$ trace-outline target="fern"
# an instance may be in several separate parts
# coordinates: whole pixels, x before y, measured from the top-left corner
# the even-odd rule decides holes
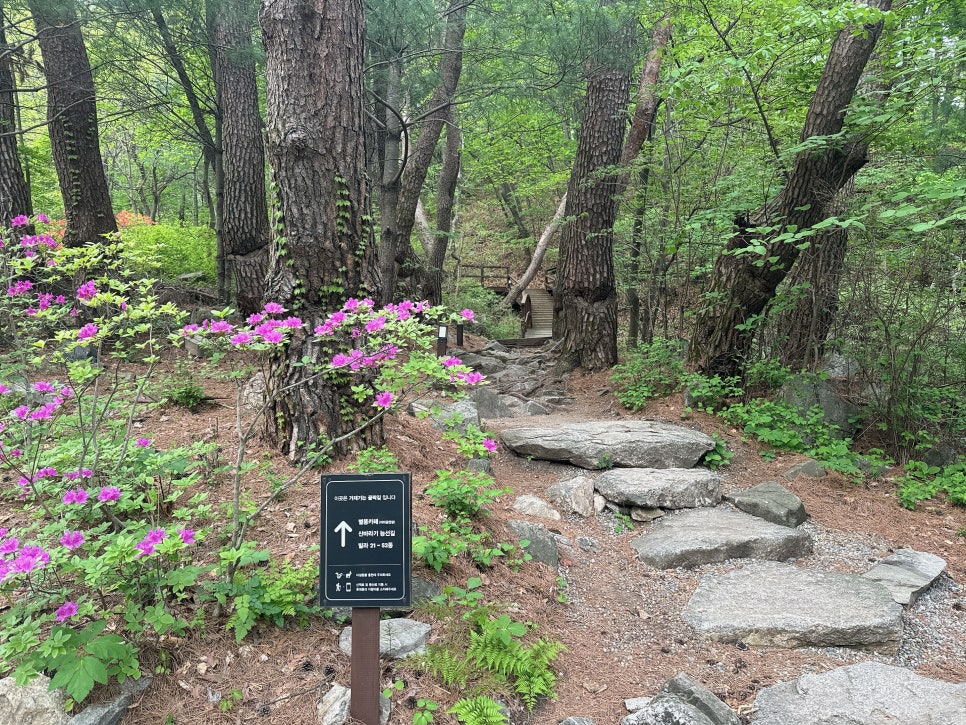
[[[531,712],[534,708],[539,697],[556,698],[555,688],[556,677],[550,664],[563,648],[562,643],[540,639],[528,649],[521,648],[516,663],[514,688]]]
[[[468,656],[457,651],[443,646],[435,645],[428,645],[424,657],[425,668],[434,675],[440,678],[446,686],[458,685],[461,689],[465,688],[472,670],[472,663]]]
[[[460,699],[448,712],[456,715],[460,722],[466,725],[506,725],[508,721],[497,702],[487,697],[482,696],[469,699]]]

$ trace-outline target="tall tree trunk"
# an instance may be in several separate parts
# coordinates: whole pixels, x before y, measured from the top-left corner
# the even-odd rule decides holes
[[[345,299],[364,291],[377,294],[364,147],[364,6],[362,0],[264,0],[259,13],[266,55],[267,116],[267,154],[277,187],[284,236],[273,240],[266,299],[280,302],[303,319],[305,326],[295,333],[286,351],[274,360],[270,378],[271,391],[285,390],[267,412],[268,434],[291,460],[302,460],[318,442],[334,438],[355,426],[343,416],[343,390],[313,374],[311,365],[303,364],[331,353],[309,333],[332,311],[339,308]],[[369,428],[366,443],[381,439],[381,429]]]
[[[825,208],[838,191],[866,162],[866,146],[860,139],[843,139],[797,154],[782,191],[775,199],[746,219],[737,220],[738,229],[714,263],[708,294],[709,304],[697,316],[689,352],[689,362],[704,371],[725,376],[739,375],[753,337],[746,329],[748,322],[762,313],[800,254],[796,244],[774,239],[790,229],[807,230],[825,217]],[[837,136],[844,127],[845,113],[882,30],[883,22],[856,28],[848,27],[839,32],[834,41],[807,113],[801,140]],[[885,11],[891,8],[892,0],[865,0],[865,5]],[[764,254],[737,253],[754,245],[764,245]],[[763,235],[752,230],[772,224],[777,230]]]
[[[442,303],[442,283],[445,258],[452,230],[454,204],[461,163],[462,141],[461,131],[457,125],[453,106],[449,106],[447,110],[446,140],[442,167],[438,184],[436,233],[433,246],[429,253],[427,267],[421,297],[435,306]]]
[[[382,126],[377,132],[378,144],[382,165],[380,182],[377,188],[380,225],[379,263],[380,275],[384,282],[384,293],[390,296],[382,301],[389,302],[393,292],[396,269],[395,252],[398,238],[397,221],[397,210],[402,177],[402,170],[400,150],[403,131],[403,123],[400,113],[402,93],[402,51],[394,49],[388,62],[384,80]]]
[[[396,235],[384,241],[388,244],[380,249],[381,269],[384,301],[389,302],[395,295],[398,276],[409,277],[418,274],[419,264],[411,246],[410,237],[415,221],[415,213],[420,193],[445,121],[447,110],[454,100],[462,68],[463,42],[466,25],[466,14],[472,0],[450,0],[446,14],[446,27],[444,35],[444,54],[440,63],[440,82],[428,103],[428,110],[423,118],[418,138],[407,163],[402,179],[396,211]]]
[[[6,15],[0,5],[0,50],[3,54],[0,58],[0,225],[6,225],[12,217],[20,215],[30,216],[32,212],[30,193],[22,168],[18,152],[16,110],[17,102],[14,78],[5,32]]]
[[[529,264],[523,275],[518,281],[508,292],[501,302],[502,306],[509,307],[515,302],[519,296],[528,286],[536,276],[553,236],[563,222],[567,204],[567,195],[564,194],[552,219],[541,235]]]
[[[625,127],[624,113],[629,100],[630,70],[624,62],[633,44],[633,24],[625,23],[612,37],[602,57],[588,75],[584,109],[574,164],[567,191],[566,220],[560,243],[560,258],[554,295],[554,337],[562,340],[561,369],[583,368],[590,370],[608,368],[617,363],[617,293],[614,269],[613,244],[621,174],[616,168],[621,158]]]
[[[261,309],[268,258],[269,233],[267,201],[265,183],[265,162],[254,53],[251,38],[251,18],[249,6],[241,6],[236,2],[221,2],[215,7],[214,20],[217,59],[216,76],[223,133],[224,199],[222,231],[225,255],[234,278],[236,299],[239,310],[247,316]]]
[[[63,241],[69,247],[99,241],[103,235],[117,231],[100,149],[94,84],[90,64],[76,11],[71,0],[28,0],[28,6],[33,17],[43,60],[47,89],[47,114],[52,153],[65,210],[67,225]]]

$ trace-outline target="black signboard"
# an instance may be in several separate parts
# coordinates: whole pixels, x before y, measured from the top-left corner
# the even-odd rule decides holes
[[[409,606],[411,602],[411,479],[408,473],[382,474],[335,474],[322,476],[322,510],[320,600],[323,606],[335,605],[357,607]]]

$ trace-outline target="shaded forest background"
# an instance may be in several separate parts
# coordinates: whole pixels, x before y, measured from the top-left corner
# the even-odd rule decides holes
[[[957,441],[966,426],[960,401],[966,374],[963,332],[964,152],[964,9],[952,2],[691,1],[682,3],[507,0],[374,0],[367,3],[118,1],[29,0],[2,4],[4,59],[0,72],[0,196],[6,217],[42,212],[59,221],[67,244],[93,243],[116,228],[161,262],[162,277],[190,275],[245,313],[309,287],[303,304],[328,309],[360,288],[387,302],[409,296],[478,309],[482,332],[501,338],[520,334],[509,303],[476,282],[475,264],[505,264],[514,282],[552,288],[568,366],[592,369],[615,365],[619,348],[668,339],[683,341],[691,367],[728,379],[765,363],[815,370],[832,351],[852,361],[868,409],[864,429],[901,458],[923,445]],[[278,266],[280,239],[295,262],[292,274]],[[331,276],[311,268],[325,259]]]

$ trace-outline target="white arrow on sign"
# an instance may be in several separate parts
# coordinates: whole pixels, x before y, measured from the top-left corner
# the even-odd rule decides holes
[[[352,531],[352,528],[348,525],[346,521],[341,521],[340,524],[335,527],[334,531],[341,534],[341,547],[345,548],[346,544],[346,533]]]

